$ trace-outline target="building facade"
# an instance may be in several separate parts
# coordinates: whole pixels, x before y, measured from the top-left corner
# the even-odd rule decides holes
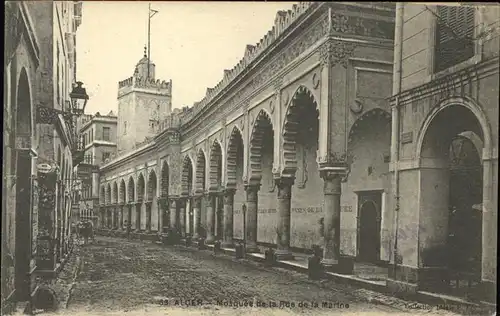
[[[4,146],[7,154],[4,158],[4,198],[2,213],[6,221],[2,229],[3,242],[8,247],[2,250],[2,307],[6,313],[20,302],[30,302],[44,283],[52,281],[64,262],[69,250],[69,220],[71,208],[72,168],[77,164],[72,120],[70,113],[69,94],[75,81],[75,31],[81,21],[81,2],[31,2],[27,1],[7,3],[9,23],[6,28],[11,32],[5,41],[12,46],[12,55],[4,65],[6,78],[4,108],[5,113],[4,133],[7,141]]]
[[[248,45],[243,59],[233,69],[224,71],[221,82],[208,90],[205,98],[190,108],[175,111],[159,124],[161,128],[154,138],[139,145],[100,167],[100,196],[102,224],[117,228],[126,220],[139,232],[161,232],[174,227],[183,235],[205,236],[210,243],[217,236],[230,246],[234,239],[247,238],[247,250],[255,251],[257,242],[277,244],[280,258],[291,257],[291,248],[309,248],[326,240],[324,264],[337,265],[340,254],[354,256],[359,252],[356,239],[356,191],[365,190],[379,194],[384,201],[389,191],[390,124],[394,23],[394,8],[388,5],[301,3],[292,10],[278,12],[274,26],[257,45]],[[389,261],[389,237],[384,235],[380,244],[382,260]],[[321,220],[328,229],[326,235],[321,232]],[[243,233],[244,210],[246,214],[246,237]],[[355,152],[359,157],[352,157],[346,152]],[[376,127],[377,135],[370,128]]]
[[[210,244],[219,238],[225,247],[232,247],[237,240],[245,240],[247,252],[259,251],[257,245],[275,245],[278,260],[293,258],[292,251],[309,249],[317,244],[324,249],[322,263],[328,270],[350,272],[354,260],[388,266],[387,286],[395,292],[437,291],[457,295],[456,288],[488,300],[496,274],[496,241],[498,105],[498,29],[487,26],[499,22],[498,10],[462,6],[451,9],[423,4],[399,5],[376,3],[300,3],[291,10],[277,12],[274,27],[255,45],[247,45],[244,57],[234,68],[223,72],[223,79],[192,107],[175,110],[159,124],[160,128],[154,137],[126,145],[113,160],[101,166],[99,177],[99,226],[118,234],[130,223],[134,236],[151,239],[172,231]],[[135,76],[118,85],[132,87],[138,83]],[[441,254],[463,259],[452,263]],[[461,233],[458,229],[464,222],[470,226]],[[473,286],[464,290],[461,280]],[[150,119],[146,110],[142,121]]]
[[[35,31],[35,26],[31,17],[29,9],[24,2],[10,2],[5,4],[6,14],[6,25],[4,71],[4,122],[3,131],[4,141],[2,195],[2,308],[2,312],[12,310],[15,306],[15,300],[27,300],[34,288],[31,276],[32,271],[36,266],[36,262],[33,258],[36,251],[37,219],[36,214],[31,205],[36,204],[34,184],[36,177],[36,148],[35,135],[36,131],[34,118],[36,99],[36,73],[40,63],[40,43]]]
[[[394,255],[389,266],[389,286],[407,291],[438,289],[456,294],[478,290],[481,297],[496,300],[498,177],[498,110],[500,10],[498,6],[429,6],[421,4],[403,4],[397,8],[392,109],[392,161],[390,169],[393,189],[394,221],[396,227]],[[466,289],[469,284],[473,289]]]
[[[84,150],[84,158],[77,168],[77,173],[78,185],[74,192],[75,197],[74,202],[74,210],[73,214],[75,222],[81,220],[90,220],[97,226],[97,215],[94,211],[98,204],[99,192],[98,174],[99,166],[111,160],[117,154],[117,117],[112,111],[106,115],[101,115],[99,112],[94,115],[86,115],[82,118],[80,131],[80,135]]]

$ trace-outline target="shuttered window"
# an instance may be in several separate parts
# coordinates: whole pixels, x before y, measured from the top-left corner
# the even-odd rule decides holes
[[[435,69],[436,73],[469,59],[474,56],[474,44],[473,40],[474,34],[474,7],[460,6],[438,6],[437,13],[439,17],[437,23],[436,43]]]

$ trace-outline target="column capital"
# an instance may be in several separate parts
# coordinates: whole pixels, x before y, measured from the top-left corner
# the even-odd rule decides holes
[[[344,178],[347,174],[347,168],[343,167],[325,167],[321,169],[320,170],[320,177],[325,181],[331,181],[335,179],[336,178]]]
[[[202,196],[196,196],[193,200],[193,205],[194,207],[199,209],[201,206],[201,200]]]
[[[152,200],[148,200],[144,202],[146,203],[145,204],[149,206],[151,206],[153,202]]]
[[[293,186],[293,185],[295,181],[295,177],[286,176],[283,176],[279,177],[275,177],[274,179],[275,183],[278,187]]]
[[[324,183],[324,194],[327,195],[340,195],[341,193],[341,183],[347,173],[343,172],[328,170],[330,171],[324,171],[320,172],[322,179],[323,177]]]
[[[234,188],[225,188],[227,189],[223,190],[222,194],[225,198],[225,196],[234,195],[236,191],[236,189]]]
[[[255,183],[249,182],[251,183],[246,183],[244,186],[245,191],[259,191],[261,186],[261,183]]]

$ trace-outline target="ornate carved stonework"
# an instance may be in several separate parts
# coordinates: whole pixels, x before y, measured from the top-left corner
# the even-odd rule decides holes
[[[340,63],[344,68],[347,68],[348,59],[353,55],[356,45],[353,43],[342,41],[335,40],[331,40],[323,44],[320,48],[320,60],[322,67],[327,66],[332,67],[335,65]]]
[[[342,14],[336,14],[332,12],[331,19],[332,23],[331,32],[341,33],[349,35],[354,35],[387,39],[394,39],[394,23],[387,21],[381,21],[373,19],[369,19],[361,17],[341,15]]]

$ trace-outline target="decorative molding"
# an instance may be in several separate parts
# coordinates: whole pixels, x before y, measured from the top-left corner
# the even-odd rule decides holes
[[[349,59],[353,54],[357,46],[355,43],[338,40],[330,40],[323,44],[320,48],[320,59],[322,67],[329,66],[327,67],[332,67],[337,64],[341,64],[346,69]]]
[[[317,89],[319,87],[320,81],[318,73],[314,72],[316,73],[313,73],[312,78],[312,85],[314,89]]]
[[[356,16],[350,16],[334,13],[334,11],[330,11],[331,13],[330,19],[332,23],[330,33],[341,33],[347,35],[353,35],[392,40],[394,39],[394,22],[390,21],[383,21]]]
[[[362,101],[359,99],[355,99],[353,103],[350,105],[350,109],[352,113],[356,114],[360,114],[363,110],[364,106]]]
[[[274,112],[275,106],[272,99],[271,101],[270,99],[269,105],[270,113],[273,114]]]

